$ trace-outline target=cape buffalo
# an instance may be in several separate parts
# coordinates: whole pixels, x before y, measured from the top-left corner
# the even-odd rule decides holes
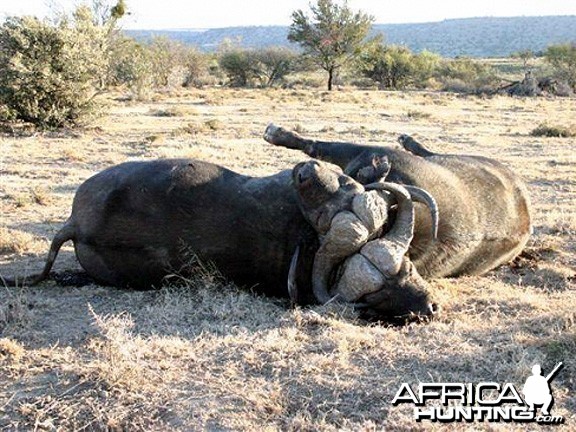
[[[159,285],[170,271],[181,267],[186,256],[183,249],[194,252],[200,260],[212,262],[227,278],[267,295],[290,297],[300,304],[312,300],[313,273],[330,277],[340,260],[357,251],[369,240],[388,230],[384,237],[394,244],[404,244],[389,253],[401,261],[409,246],[413,224],[408,223],[413,211],[411,196],[404,187],[380,182],[377,187],[391,193],[372,196],[360,184],[333,165],[314,161],[299,164],[292,170],[261,178],[245,176],[207,162],[179,159],[124,163],[105,170],[85,181],[78,189],[74,198],[71,216],[54,238],[43,272],[22,283],[36,284],[47,276],[62,244],[72,239],[78,260],[87,273],[103,284],[143,288]],[[368,302],[355,285],[356,295],[343,295],[344,300],[359,301],[376,316],[427,315],[434,313],[425,281],[407,278],[398,267],[379,288],[388,292],[389,301]],[[371,161],[362,173],[366,181],[381,179],[388,171],[386,160]],[[415,199],[427,202],[434,212],[435,203],[426,193],[413,188]],[[397,201],[399,210],[394,222],[394,209],[389,220],[388,211]],[[364,222],[366,236],[356,236],[355,231]],[[350,219],[355,213],[359,215],[355,225]],[[317,235],[329,232],[320,242]],[[4,279],[6,284],[13,285],[17,281]]]
[[[425,278],[482,274],[514,258],[523,249],[532,231],[529,199],[526,186],[513,172],[495,160],[480,156],[452,155],[433,153],[407,135],[400,136],[399,141],[404,150],[391,147],[377,146],[366,146],[349,143],[319,141],[303,138],[297,134],[271,124],[266,130],[264,138],[272,144],[299,150],[314,158],[334,163],[353,175],[362,167],[369,166],[368,160],[386,157],[391,168],[386,181],[419,187],[427,191],[435,198],[440,216],[436,239],[432,234],[430,213],[424,208],[416,207],[414,234],[408,255],[420,275]]]

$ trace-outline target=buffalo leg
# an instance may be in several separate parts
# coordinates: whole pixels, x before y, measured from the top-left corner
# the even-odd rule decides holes
[[[428,157],[436,155],[427,149],[420,143],[415,140],[410,136],[402,133],[398,139],[398,141],[404,149],[417,156],[424,157]]]
[[[334,142],[330,142],[306,139],[295,133],[270,123],[267,128],[264,135],[264,139],[271,144],[288,148],[300,150],[311,157],[333,163],[345,169],[348,164],[367,150],[367,147],[352,143]]]

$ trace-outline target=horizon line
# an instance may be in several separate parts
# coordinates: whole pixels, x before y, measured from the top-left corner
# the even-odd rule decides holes
[[[397,22],[399,23],[377,23],[371,24],[374,26],[384,25],[389,26],[397,26],[417,24],[433,24],[451,21],[465,20],[482,19],[500,19],[523,18],[548,18],[571,17],[576,17],[576,14],[571,14],[569,15],[522,15],[500,16],[487,15],[485,16],[477,16],[454,18],[446,18],[441,20],[429,21]],[[192,27],[188,28],[184,27],[172,28],[147,28],[143,27],[139,28],[124,28],[124,30],[143,31],[179,31],[202,32],[211,30],[252,27],[289,27],[291,24],[247,24],[245,25],[237,25],[210,27]]]

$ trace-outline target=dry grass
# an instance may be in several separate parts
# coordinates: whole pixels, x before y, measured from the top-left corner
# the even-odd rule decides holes
[[[39,238],[28,232],[0,227],[0,254],[9,254],[14,253],[20,255],[28,253],[29,254],[40,253],[46,250],[48,242]]]
[[[32,273],[41,269],[48,240],[67,217],[75,188],[92,174],[112,164],[129,160],[162,157],[196,157],[219,163],[243,173],[266,175],[288,168],[305,157],[297,152],[269,146],[260,138],[269,120],[307,135],[337,140],[394,145],[398,133],[412,133],[436,151],[496,156],[525,178],[533,199],[535,234],[522,258],[485,276],[433,281],[434,296],[445,312],[432,323],[399,328],[364,324],[351,310],[337,306],[290,310],[286,301],[258,297],[224,282],[207,268],[196,278],[159,291],[137,292],[99,286],[63,287],[49,281],[36,288],[0,289],[0,430],[453,430],[534,430],[534,426],[502,424],[449,425],[413,422],[410,406],[393,407],[390,402],[401,382],[438,381],[473,382],[488,381],[523,383],[534,363],[541,363],[545,371],[561,360],[567,366],[552,383],[556,402],[553,413],[567,417],[563,430],[576,430],[575,366],[576,350],[576,175],[575,138],[531,137],[534,127],[549,118],[559,125],[571,123],[576,115],[576,99],[531,99],[458,97],[450,94],[361,91],[251,90],[203,90],[156,96],[150,104],[112,102],[112,112],[95,127],[74,135],[60,134],[0,138],[0,275]],[[76,270],[78,266],[69,246],[61,252],[55,271]]]

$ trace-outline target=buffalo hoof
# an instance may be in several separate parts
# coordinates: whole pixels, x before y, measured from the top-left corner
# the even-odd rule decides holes
[[[263,138],[269,143],[274,145],[281,146],[294,149],[300,149],[301,147],[300,143],[301,139],[299,136],[292,132],[286,130],[281,127],[277,126],[272,123],[270,123],[265,130]]]

